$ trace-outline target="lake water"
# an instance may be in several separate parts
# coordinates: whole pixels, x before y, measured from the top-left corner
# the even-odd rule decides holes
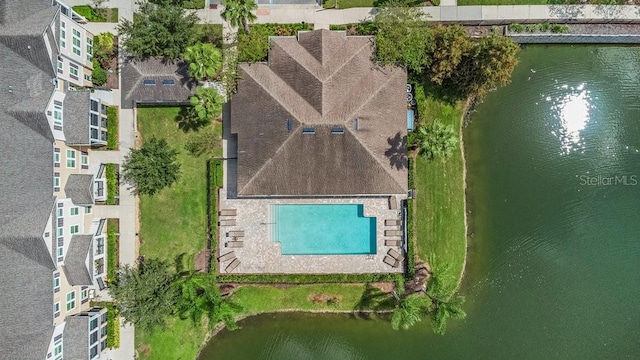
[[[479,105],[465,134],[469,176],[470,223],[472,231],[466,277],[461,291],[467,298],[467,320],[450,322],[446,336],[433,335],[428,320],[407,331],[394,331],[382,320],[355,320],[348,316],[303,314],[265,315],[243,321],[241,331],[221,333],[208,344],[200,359],[390,359],[413,358],[451,359],[636,359],[640,357],[640,48],[599,46],[532,46],[524,49],[511,85],[492,93]]]

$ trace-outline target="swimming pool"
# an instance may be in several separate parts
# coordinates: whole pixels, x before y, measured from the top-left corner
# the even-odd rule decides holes
[[[364,206],[360,204],[278,204],[270,206],[271,226],[271,239],[281,243],[281,254],[286,255],[303,255],[376,254],[376,217],[364,217]]]

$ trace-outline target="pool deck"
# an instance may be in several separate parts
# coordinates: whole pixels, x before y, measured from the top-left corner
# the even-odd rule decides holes
[[[390,247],[384,246],[384,230],[400,230],[400,226],[385,226],[384,219],[401,219],[401,207],[397,210],[389,210],[389,197],[317,198],[280,198],[240,199],[227,197],[228,191],[220,188],[218,209],[236,209],[235,226],[219,226],[218,241],[219,246],[215,258],[233,250],[241,264],[230,273],[271,273],[276,274],[295,273],[399,273],[403,271],[404,265],[394,268],[382,262]],[[376,254],[370,255],[282,255],[279,242],[270,241],[269,207],[274,204],[363,204],[365,217],[376,217]],[[227,233],[233,230],[244,230],[244,237],[235,239],[244,243],[242,248],[229,248],[224,245],[233,238],[227,237]],[[231,261],[226,261],[216,267],[220,273],[225,273],[225,268]],[[402,199],[399,195],[397,199],[399,204]],[[402,250],[397,247],[393,247],[397,252]]]

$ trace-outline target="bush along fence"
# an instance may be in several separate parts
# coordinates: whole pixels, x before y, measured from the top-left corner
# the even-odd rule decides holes
[[[118,140],[119,136],[118,131],[118,107],[110,106],[107,109],[107,150],[117,150],[118,146]]]
[[[107,196],[106,205],[119,205],[119,180],[118,171],[119,165],[111,163],[107,163],[109,164],[105,164],[105,174],[107,185]]]
[[[207,250],[210,254],[207,271],[215,274],[216,270],[215,265],[215,252],[217,248],[217,242],[218,236],[217,232],[218,202],[218,191],[223,185],[223,166],[222,159],[209,159],[207,162],[207,212],[208,216],[207,229]]]

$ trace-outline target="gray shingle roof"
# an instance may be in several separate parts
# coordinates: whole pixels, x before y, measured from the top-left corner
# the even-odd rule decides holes
[[[93,204],[92,190],[93,188],[93,175],[89,174],[71,174],[68,178],[64,189],[65,191],[65,195],[72,200],[73,204],[77,206],[89,206]]]
[[[181,61],[174,63],[166,63],[161,59],[155,58],[151,58],[144,61],[130,61],[125,64],[122,71],[122,107],[129,109],[135,107],[136,103],[153,104],[153,103],[172,104],[187,104],[189,98],[195,90],[196,82],[188,74],[188,66],[185,62]],[[163,80],[174,80],[174,85],[163,85]],[[144,80],[154,81],[156,85],[145,85]]]
[[[67,91],[64,101],[63,114],[65,142],[69,145],[90,145],[90,122],[89,118],[90,104],[90,91]]]
[[[231,132],[238,135],[238,194],[242,196],[275,195],[299,196],[314,195],[399,194],[407,192],[406,125],[406,72],[399,68],[376,66],[371,60],[373,53],[373,37],[348,37],[342,32],[318,31],[300,33],[299,37],[272,37],[268,64],[240,64],[241,76],[237,93],[231,100]],[[316,132],[312,135],[303,134],[303,128],[313,128]],[[333,128],[341,128],[341,134],[332,133]]]
[[[2,290],[0,298],[0,357],[4,359],[44,359],[53,333],[53,285],[52,287],[54,265],[41,237],[10,237],[3,232],[0,238],[0,286]]]
[[[89,257],[88,263],[91,268],[92,261],[93,247],[93,235],[73,235],[66,254],[64,264],[64,269],[67,280],[71,285],[92,285],[93,283],[91,276],[89,272],[91,269],[87,267],[87,258]]]
[[[63,334],[63,341],[64,359],[89,359],[89,317],[85,316],[71,316],[66,318],[66,322]]]
[[[0,192],[2,199],[0,206],[0,358],[7,359],[45,359],[53,331],[53,272],[55,268],[49,249],[42,236],[46,225],[54,209],[53,184],[53,137],[44,112],[54,90],[52,79],[55,75],[52,57],[47,50],[46,43],[56,40],[42,36],[58,11],[49,0],[0,1],[0,76],[2,83],[0,94],[0,153]],[[51,52],[57,53],[55,45]]]

